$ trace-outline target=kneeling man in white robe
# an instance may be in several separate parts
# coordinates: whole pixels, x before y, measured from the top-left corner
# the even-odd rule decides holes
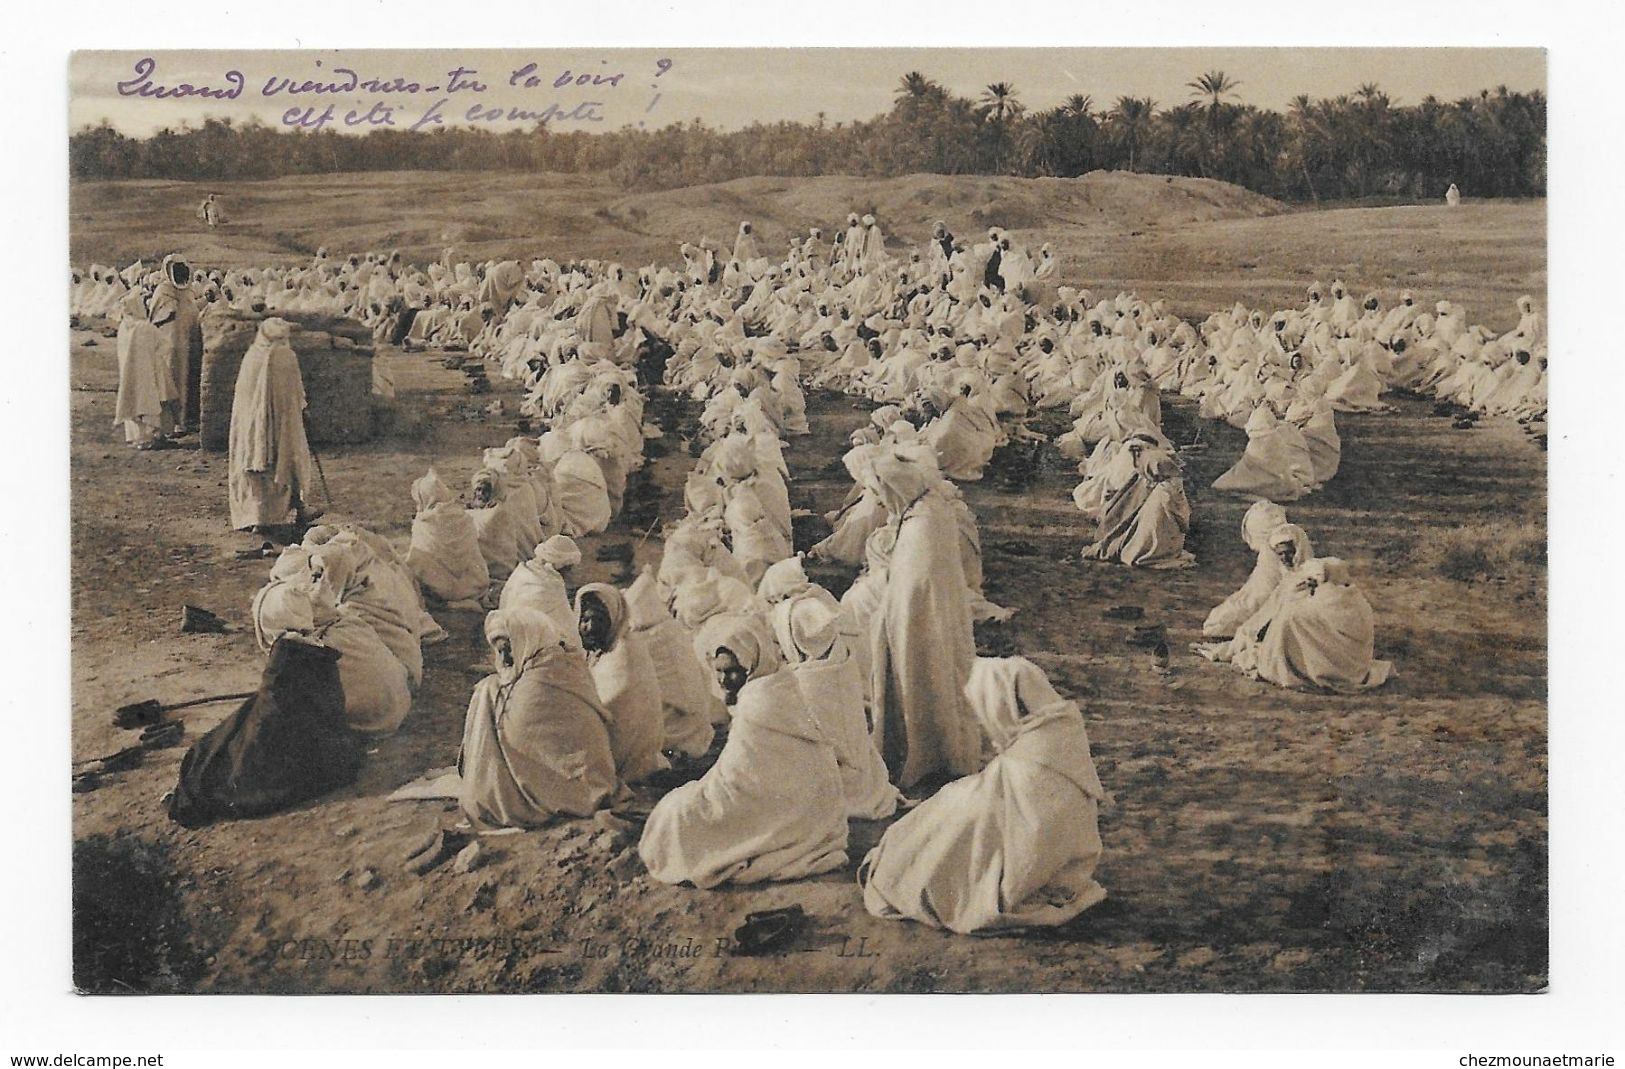
[[[1081,712],[1075,703],[1061,698],[1038,667],[1020,658],[977,659],[965,689],[970,704],[997,753],[982,771],[950,783],[891,827],[861,864],[858,874],[868,912],[884,919],[907,919],[960,933],[1064,924],[1105,898],[1107,892],[1092,878],[1103,849],[1097,826],[1098,809],[1111,801],[1097,777]]]
[[[782,670],[776,640],[756,622],[744,620],[716,643],[711,661],[733,713],[728,739],[715,765],[699,780],[681,786],[662,799],[650,813],[638,851],[652,877],[663,882],[709,888],[728,882],[743,883],[799,879],[846,865],[847,821],[836,752],[820,733],[801,696],[796,676]]]

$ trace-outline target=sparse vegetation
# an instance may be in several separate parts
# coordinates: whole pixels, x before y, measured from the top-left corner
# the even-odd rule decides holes
[[[1546,562],[1546,529],[1532,522],[1504,522],[1455,527],[1426,529],[1417,535],[1407,555],[1422,569],[1461,583],[1480,582],[1491,579],[1534,579],[1544,577]]]

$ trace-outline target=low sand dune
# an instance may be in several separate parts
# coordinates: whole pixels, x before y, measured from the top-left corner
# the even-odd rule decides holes
[[[1473,318],[1501,331],[1515,324],[1514,300],[1525,291],[1542,298],[1545,284],[1545,201],[1475,202],[1452,211],[1441,205],[1299,210],[1224,182],[1100,171],[1069,180],[916,175],[892,179],[759,177],[656,193],[625,194],[596,176],[431,172],[308,176],[218,184],[145,181],[78,183],[72,190],[71,262],[127,262],[177,251],[208,268],[304,260],[322,245],[337,253],[398,249],[411,261],[433,260],[448,246],[471,258],[609,258],[632,264],[676,261],[679,243],[707,236],[730,245],[740,220],[753,220],[763,251],[775,254],[816,224],[831,238],[850,210],[875,211],[894,250],[924,241],[939,218],[961,237],[978,238],[991,224],[1005,227],[1025,243],[1051,242],[1063,263],[1063,281],[1104,294],[1127,288],[1169,299],[1181,315],[1200,317],[1235,300],[1278,306],[1298,302],[1308,281],[1342,276],[1355,290],[1379,289],[1389,300],[1403,288],[1465,304]],[[206,191],[217,191],[226,207],[228,224],[210,231],[196,220],[195,208]]]
[[[812,225],[823,225],[830,236],[850,210],[874,211],[894,244],[923,242],[937,218],[969,237],[995,225],[1013,229],[1075,227],[1118,233],[1145,227],[1274,215],[1287,209],[1277,202],[1220,181],[1102,172],[1066,180],[923,175],[881,180],[844,176],[809,178],[758,177],[655,193],[625,195],[595,176],[434,172],[395,173],[322,175],[209,185],[163,181],[87,182],[73,187],[73,260],[126,259],[177,247],[202,262],[232,265],[300,257],[320,246],[347,251],[398,247],[410,260],[434,259],[447,244],[480,256],[614,257],[638,262],[675,258],[677,244],[704,234],[730,242],[741,219],[753,219],[765,249],[777,250]],[[210,232],[195,220],[195,208],[206,189],[218,192],[227,210],[227,225]]]

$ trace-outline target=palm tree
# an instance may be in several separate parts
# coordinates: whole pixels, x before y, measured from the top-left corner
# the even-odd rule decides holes
[[[979,99],[980,110],[986,120],[1002,125],[1009,120],[1023,113],[1026,107],[1016,99],[1016,89],[1008,82],[996,82],[987,86]]]
[[[1392,145],[1391,130],[1390,100],[1374,82],[1361,84],[1354,94],[1356,103],[1348,115],[1352,136],[1350,143],[1360,196],[1367,195],[1369,175],[1388,155]]]
[[[1237,80],[1231,79],[1224,71],[1216,69],[1206,72],[1186,85],[1193,90],[1192,98],[1206,99],[1209,115],[1216,114],[1227,96],[1232,96],[1241,83]]]
[[[1015,148],[1020,172],[1027,175],[1054,176],[1061,173],[1066,166],[1065,154],[1068,142],[1065,131],[1066,115],[1060,108],[1032,115],[1018,126],[1015,138]]]
[[[898,90],[894,98],[895,102],[900,105],[910,102],[918,103],[931,94],[933,90],[941,88],[924,74],[918,71],[911,71],[904,74],[900,80]]]
[[[1045,139],[1056,142],[1045,150],[1045,158],[1051,162],[1052,169],[1046,173],[1077,175],[1091,169],[1097,160],[1098,127],[1094,113],[1093,99],[1087,94],[1072,94],[1058,107],[1042,118],[1053,120],[1044,123]]]
[[[978,101],[978,111],[983,121],[991,127],[992,169],[997,173],[1003,173],[1010,141],[1008,129],[1008,124],[1023,113],[1024,107],[1016,98],[1016,90],[1009,82],[998,82],[988,85]]]
[[[905,73],[898,83],[893,114],[896,123],[901,126],[881,145],[874,146],[875,150],[888,157],[904,172],[909,172],[929,169],[930,147],[929,129],[932,118],[941,110],[941,103],[947,96],[945,89],[917,70]]]
[[[1063,114],[1076,118],[1092,118],[1093,108],[1092,96],[1086,94],[1073,94],[1064,101],[1060,109]]]
[[[1137,151],[1149,135],[1157,103],[1150,98],[1136,98],[1121,95],[1117,100],[1112,111],[1105,118],[1116,139],[1128,147],[1128,170],[1134,171]]]
[[[1160,114],[1153,126],[1151,138],[1147,158],[1152,162],[1148,169],[1154,173],[1208,176],[1207,156],[1208,140],[1202,109],[1193,102],[1166,109]]]
[[[1224,104],[1225,98],[1233,95],[1240,82],[1229,77],[1223,70],[1214,69],[1206,72],[1186,85],[1192,90],[1192,99],[1206,101],[1206,121],[1203,129],[1195,134],[1199,144],[1198,162],[1203,177],[1210,177],[1215,169],[1212,165],[1215,148],[1223,142],[1221,126],[1225,117]]]
[[[1295,161],[1314,202],[1318,205],[1319,199],[1308,166],[1310,159],[1318,157],[1318,144],[1325,135],[1325,129],[1317,114],[1314,104],[1308,94],[1299,94],[1293,98],[1290,104],[1290,129],[1289,150],[1291,158]]]

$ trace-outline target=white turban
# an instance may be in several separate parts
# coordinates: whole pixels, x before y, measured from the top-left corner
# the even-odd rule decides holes
[[[580,549],[573,539],[563,534],[557,534],[536,545],[535,558],[558,569],[568,568],[580,563],[582,556]]]

